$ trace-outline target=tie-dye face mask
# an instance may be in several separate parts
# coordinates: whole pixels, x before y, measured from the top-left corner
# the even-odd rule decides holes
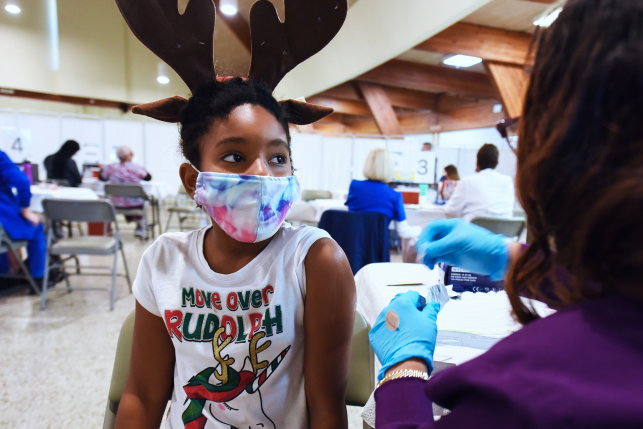
[[[196,203],[204,208],[212,218],[228,235],[241,242],[251,243],[263,241],[273,236],[280,227],[289,213],[294,202],[299,198],[300,190],[299,182],[295,176],[279,177],[229,174],[212,172],[199,172],[194,199]]]

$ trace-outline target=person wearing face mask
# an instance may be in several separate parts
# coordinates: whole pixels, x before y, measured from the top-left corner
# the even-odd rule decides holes
[[[295,100],[277,101],[270,92],[289,69],[324,46],[339,30],[347,12],[346,1],[319,0],[301,10],[286,2],[286,28],[293,26],[286,36],[270,25],[277,17],[271,2],[259,1],[251,8],[252,37],[259,37],[268,51],[253,46],[252,68],[248,78],[215,76],[212,58],[213,2],[190,2],[182,15],[173,4],[144,0],[117,0],[121,12],[138,38],[176,70],[193,92],[188,101],[178,96],[133,108],[133,112],[180,124],[181,150],[186,160],[178,170],[186,191],[211,218],[211,225],[195,231],[163,234],[143,254],[132,289],[137,301],[130,370],[116,417],[116,429],[159,427],[168,399],[172,397],[166,428],[315,428],[347,428],[345,397],[355,306],[355,284],[346,256],[325,231],[307,226],[295,228],[283,221],[301,192],[291,157],[289,123],[307,124],[330,114],[333,110]],[[314,46],[302,31],[323,15],[323,26],[315,27]],[[149,10],[163,10],[163,19],[151,24]],[[174,31],[159,37],[157,30],[171,24]],[[289,57],[290,46],[299,47],[297,57]],[[180,41],[172,40],[172,34],[180,34]]]
[[[526,214],[531,243],[520,245],[460,219],[431,221],[418,240],[418,250],[425,253],[424,262],[431,268],[439,261],[504,281],[513,315],[524,327],[499,341],[479,357],[430,376],[440,321],[437,302],[424,305],[416,291],[399,295],[383,310],[370,334],[370,342],[383,367],[379,377],[384,381],[375,391],[377,429],[552,428],[643,428],[643,264],[641,210],[643,203],[643,129],[641,118],[643,103],[643,3],[639,0],[568,0],[556,21],[533,42],[538,48],[525,99],[517,152],[517,192]],[[525,298],[538,299],[556,310],[554,314],[542,317]],[[432,402],[451,411],[434,422]],[[396,327],[385,322],[390,311],[396,313]]]

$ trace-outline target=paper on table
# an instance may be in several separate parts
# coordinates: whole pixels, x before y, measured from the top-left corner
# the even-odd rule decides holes
[[[385,273],[380,273],[384,276],[379,280],[387,286],[393,286],[416,285],[421,285],[425,284],[423,278],[427,276],[423,273],[413,272],[394,272],[389,276]]]
[[[512,309],[505,291],[500,292],[478,293],[466,292],[462,294],[460,301],[453,301],[438,314],[437,322],[439,331],[448,331],[479,335],[500,338],[504,337],[521,328],[520,324],[514,320],[511,314]],[[533,301],[531,304],[542,317],[551,313],[545,304]]]

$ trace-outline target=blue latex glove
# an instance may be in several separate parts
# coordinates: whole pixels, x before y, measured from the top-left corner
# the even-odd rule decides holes
[[[425,253],[424,262],[431,270],[437,262],[441,262],[479,274],[488,276],[492,281],[498,281],[504,278],[509,266],[509,249],[506,242],[506,237],[494,234],[484,228],[466,222],[461,219],[449,219],[431,221],[421,234],[416,245],[417,254]]]
[[[409,291],[402,294],[398,294],[380,314],[369,334],[370,344],[383,366],[378,375],[379,380],[383,379],[387,370],[392,366],[411,358],[420,358],[424,360],[429,368],[429,374],[433,369],[433,356],[436,343],[437,331],[436,319],[440,307],[438,302],[428,302],[422,309],[423,299],[417,291]],[[399,317],[399,325],[397,329],[392,331],[387,328],[385,320],[387,312],[394,310]]]

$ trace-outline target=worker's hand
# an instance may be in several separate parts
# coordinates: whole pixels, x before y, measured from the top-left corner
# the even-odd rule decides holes
[[[433,356],[436,343],[437,331],[436,319],[440,307],[438,302],[429,302],[422,308],[424,301],[417,291],[409,291],[402,294],[398,294],[385,309],[381,312],[369,334],[370,344],[383,366],[378,375],[379,380],[383,379],[387,369],[394,365],[412,358],[419,358],[425,361],[430,373],[433,368]]]
[[[40,222],[40,217],[34,212],[27,208],[23,208],[21,211],[21,215],[27,220],[31,222],[34,226],[36,226],[41,223]]]
[[[503,279],[507,271],[509,263],[509,246],[505,237],[501,235],[496,235],[485,229],[476,225],[468,223],[461,219],[451,219],[447,220],[436,220],[429,223],[420,236],[416,245],[418,255],[424,254],[424,262],[431,270],[437,262],[441,262],[479,274],[489,276],[491,280],[497,281]]]

